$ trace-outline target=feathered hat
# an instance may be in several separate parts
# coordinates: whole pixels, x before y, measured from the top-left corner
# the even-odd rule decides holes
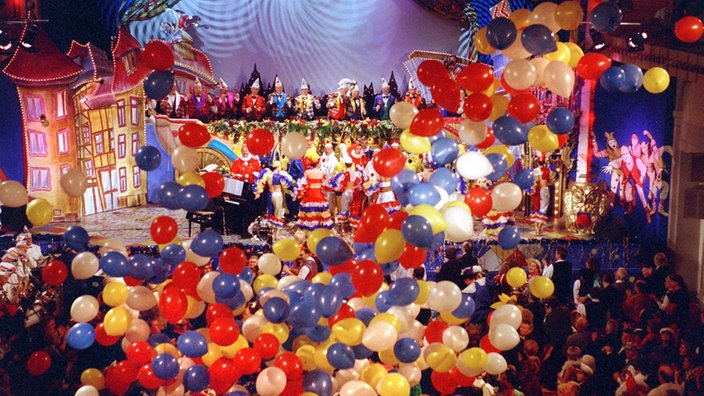
[[[388,88],[390,87],[387,81],[382,77],[381,80],[381,88]]]
[[[281,81],[278,76],[275,77],[274,86],[277,87],[283,87],[283,85]]]
[[[225,82],[221,77],[219,83],[219,88],[227,90],[228,88],[227,84]]]
[[[202,86],[202,85],[199,79],[196,76],[194,83],[194,87],[197,86]]]
[[[258,78],[252,83],[251,88],[254,88],[259,89],[260,87],[260,85],[259,78]]]
[[[413,79],[410,79],[408,87],[409,90],[414,89],[416,89],[416,86]]]
[[[301,81],[301,85],[300,89],[309,89],[309,87],[305,79],[303,77]]]

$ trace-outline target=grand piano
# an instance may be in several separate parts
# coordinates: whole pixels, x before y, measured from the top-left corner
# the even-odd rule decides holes
[[[245,237],[248,235],[247,228],[251,222],[250,218],[250,214],[253,210],[252,206],[253,196],[250,196],[251,191],[247,191],[247,187],[244,182],[228,177],[224,177],[223,203],[224,229],[225,234],[236,234]]]

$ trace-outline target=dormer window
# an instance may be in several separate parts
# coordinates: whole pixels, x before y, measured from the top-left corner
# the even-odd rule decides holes
[[[121,59],[125,68],[127,75],[131,75],[136,71],[137,67],[137,54],[136,50],[131,50],[122,56]]]

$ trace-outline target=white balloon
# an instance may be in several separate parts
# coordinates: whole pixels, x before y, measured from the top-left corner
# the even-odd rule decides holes
[[[366,308],[371,308],[375,310],[376,310],[376,308],[369,305],[366,301],[361,298],[357,297],[354,297],[347,301],[347,305],[355,311],[358,311],[359,309]]]
[[[98,389],[91,385],[83,385],[76,391],[74,395],[77,396],[99,396],[99,392]]]
[[[243,322],[242,327],[242,334],[249,342],[253,342],[261,333],[264,326],[268,323],[267,319],[263,316],[259,315],[253,315],[248,318]]]
[[[275,254],[271,253],[265,253],[259,258],[258,263],[258,267],[261,272],[265,274],[276,275],[280,275],[282,268],[282,263],[280,259]]]
[[[278,283],[277,286],[278,289],[281,290],[289,286],[298,281],[302,281],[302,279],[297,276],[293,275],[286,275],[281,278]]]
[[[544,69],[543,77],[546,87],[558,95],[568,99],[573,91],[575,80],[574,71],[569,66],[569,65],[563,62],[555,60],[550,62]]]
[[[491,344],[499,350],[503,351],[513,349],[520,341],[520,337],[516,329],[507,324],[498,324],[490,328],[489,337]]]
[[[143,311],[148,310],[154,307],[159,303],[153,291],[144,286],[135,286],[129,288],[128,297],[126,304],[130,308],[139,311]]]
[[[464,350],[467,346],[469,342],[469,337],[467,332],[464,328],[459,326],[453,325],[444,330],[442,336],[442,343],[447,346],[455,352],[458,353]]]
[[[464,178],[472,180],[477,180],[490,174],[494,171],[493,166],[487,158],[482,153],[475,151],[469,151],[462,154],[456,159],[455,166],[456,171]]]
[[[516,305],[510,304],[504,304],[495,310],[491,316],[491,327],[501,324],[507,324],[516,329],[518,329],[522,321],[522,313],[520,309]]]
[[[365,382],[360,380],[353,380],[349,381],[342,385],[339,392],[339,396],[376,396],[377,394],[375,390],[371,386]]]
[[[396,342],[398,333],[392,324],[384,321],[379,321],[374,323],[373,323],[368,326],[362,338],[362,344],[369,349],[376,352],[387,350],[392,348]]]
[[[134,318],[130,323],[130,325],[123,338],[127,340],[131,343],[139,341],[146,341],[151,333],[151,329],[148,323],[142,319]]]
[[[485,371],[489,374],[494,375],[498,375],[506,371],[507,367],[507,363],[505,359],[501,354],[495,352],[491,352],[487,354],[487,363],[485,367]]]
[[[405,307],[407,306],[402,307],[398,306],[393,306],[386,311],[395,316],[399,319],[400,328],[399,332],[404,332],[409,330],[412,325],[414,321],[414,317],[411,317],[411,312]]]
[[[242,279],[240,279],[240,290],[242,293],[245,299],[245,301],[250,301],[254,296],[254,292],[251,285],[249,283]]]
[[[196,150],[192,148],[185,146],[181,145],[176,148],[173,152],[171,157],[171,161],[175,169],[182,173],[184,173],[197,170],[199,166],[200,160],[199,156]]]
[[[491,194],[493,206],[494,209],[499,212],[507,212],[512,211],[518,207],[521,204],[523,197],[522,189],[514,183],[510,182],[505,182],[497,185],[493,188]]]
[[[278,297],[284,300],[288,303],[290,303],[290,298],[287,294],[280,290],[276,289],[270,289],[261,294],[258,298],[260,306],[264,306],[266,302],[270,299],[274,297]]]
[[[350,381],[357,380],[360,378],[360,373],[353,368],[349,369],[343,369],[339,370],[335,373],[334,378],[337,383],[337,387],[338,389],[346,383]]]
[[[482,143],[486,139],[487,133],[488,128],[485,122],[476,122],[466,118],[462,120],[458,129],[458,135],[461,141],[468,145],[476,145]]]
[[[20,207],[28,203],[28,195],[25,186],[18,182],[13,180],[5,180],[0,185],[0,202],[5,205],[12,208]]]
[[[299,132],[290,132],[282,137],[280,144],[283,155],[292,160],[300,159],[304,156],[307,151],[308,147],[308,143],[304,135]]]
[[[75,279],[82,280],[87,279],[95,275],[99,269],[99,260],[93,253],[89,252],[82,252],[73,258],[71,268],[72,274]]]
[[[409,128],[416,114],[420,111],[411,103],[403,101],[397,101],[389,110],[389,116],[392,123],[402,130]]]
[[[422,373],[419,367],[415,364],[404,364],[399,366],[398,373],[404,376],[408,381],[411,387],[416,386],[421,381]]]
[[[221,274],[217,271],[212,271],[203,275],[199,281],[196,288],[197,293],[200,298],[204,301],[208,303],[212,304],[216,303],[216,297],[212,287],[215,278]]]
[[[458,286],[454,282],[448,281],[439,281],[429,295],[428,303],[431,308],[439,312],[450,312],[456,309],[461,303],[462,297],[462,293]]]
[[[529,17],[531,24],[539,24],[543,25],[547,27],[554,33],[558,32],[561,28],[559,23],[555,20],[554,16],[557,4],[553,2],[545,2],[536,6],[532,11]]]
[[[399,334],[399,338],[410,338],[414,339],[420,343],[424,337],[425,327],[420,321],[414,320],[409,329],[405,332]]]
[[[474,234],[473,218],[470,212],[461,206],[452,206],[444,209],[442,212],[448,227],[445,230],[445,239],[455,242],[463,242],[471,238]]]
[[[535,82],[536,76],[536,72],[535,68],[531,62],[525,59],[517,59],[509,62],[505,67],[503,73],[504,79],[509,86],[517,90],[522,90],[530,88]]]
[[[157,391],[156,396],[183,396],[185,393],[185,388],[183,384],[179,382],[175,382],[169,385],[160,387]]]
[[[551,62],[543,57],[537,57],[530,60],[531,64],[535,67],[536,72],[536,76],[534,84],[536,87],[544,85],[544,73],[545,67]]]
[[[277,367],[267,367],[260,372],[256,380],[256,389],[259,395],[264,396],[275,396],[280,394],[284,389],[286,385],[286,375],[283,370]]]
[[[100,304],[96,298],[90,295],[82,295],[74,300],[71,306],[70,313],[71,319],[77,322],[88,322],[94,319],[99,312],[99,308]]]

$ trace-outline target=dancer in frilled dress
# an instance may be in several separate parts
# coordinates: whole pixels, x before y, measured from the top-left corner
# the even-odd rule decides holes
[[[306,171],[303,178],[298,181],[296,189],[296,197],[300,197],[301,201],[299,207],[297,226],[301,229],[311,231],[318,228],[324,228],[331,229],[333,226],[332,216],[330,212],[328,202],[322,191],[322,184],[325,177],[325,173],[320,168],[318,164],[314,164],[312,168]]]
[[[265,186],[268,186],[271,199],[268,209],[268,221],[274,227],[283,227],[285,220],[284,194],[286,189],[290,189],[293,183],[291,176],[286,172],[281,170],[281,165],[279,161],[273,161],[271,169],[266,169],[262,170],[254,185],[255,199],[258,199],[263,192]]]
[[[401,205],[392,190],[391,185],[391,179],[379,176],[378,190],[379,192],[375,203],[382,205],[390,215],[401,210]]]
[[[355,198],[359,197],[358,191],[363,199],[364,195],[361,191],[362,176],[357,167],[349,157],[345,157],[344,162],[345,166],[344,170],[336,174],[330,184],[336,192],[341,193],[341,198],[340,209],[337,215],[336,222],[341,225],[348,224],[352,227],[356,227],[359,223],[361,216],[361,201]]]
[[[534,225],[536,235],[541,235],[543,226],[546,224],[549,218],[548,214],[548,210],[550,202],[550,196],[549,183],[554,179],[554,174],[546,163],[545,153],[541,153],[537,158],[538,167],[534,171],[536,174],[536,185],[532,197],[532,204],[533,208],[530,218]]]

